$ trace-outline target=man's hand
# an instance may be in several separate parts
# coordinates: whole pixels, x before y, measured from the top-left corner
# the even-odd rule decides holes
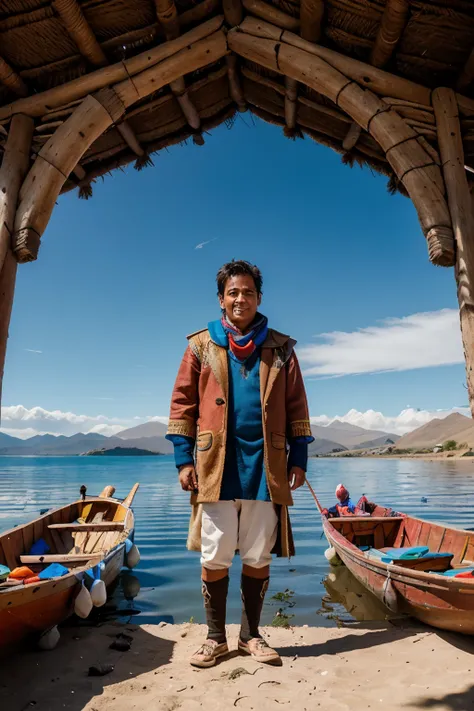
[[[290,471],[288,475],[291,490],[295,490],[303,485],[305,481],[306,475],[305,471],[301,467],[293,466]]]
[[[196,471],[194,465],[187,464],[189,465],[183,465],[179,470],[179,481],[183,490],[186,491],[198,491],[198,485]]]

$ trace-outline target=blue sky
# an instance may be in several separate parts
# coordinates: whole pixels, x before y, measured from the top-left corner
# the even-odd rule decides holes
[[[408,406],[430,411],[467,404],[456,312],[457,305],[453,270],[432,267],[413,206],[407,198],[387,194],[385,177],[342,165],[339,155],[309,139],[292,142],[277,128],[244,114],[230,131],[223,125],[206,138],[205,146],[175,146],[154,156],[155,167],[138,173],[131,167],[96,182],[92,200],[79,200],[75,192],[61,197],[45,234],[37,262],[20,266],[11,327],[3,393],[5,432],[30,427],[15,406],[104,418],[102,423],[133,423],[135,417],[165,416],[176,370],[185,346],[185,336],[219,315],[215,293],[215,274],[222,262],[241,257],[259,265],[264,275],[264,310],[274,327],[295,336],[304,358],[311,415],[333,417],[354,409],[361,412],[372,409],[393,417]],[[53,431],[54,416],[46,417],[50,424],[33,424],[37,431]],[[383,373],[385,358],[394,372]],[[359,329],[376,329],[360,335]]]

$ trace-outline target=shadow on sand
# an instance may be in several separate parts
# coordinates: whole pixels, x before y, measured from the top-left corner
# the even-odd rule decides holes
[[[0,708],[12,711],[26,711],[33,708],[37,711],[81,711],[93,697],[100,695],[105,687],[126,680],[132,680],[146,672],[159,669],[170,662],[175,642],[159,636],[160,630],[158,625],[155,635],[136,625],[122,625],[112,623],[100,627],[62,628],[59,645],[52,651],[23,651],[3,660],[0,669]],[[110,649],[110,645],[121,632],[132,637],[131,649],[126,652]],[[113,671],[104,676],[87,676],[91,665],[113,665]]]
[[[417,702],[411,702],[409,707],[412,709],[414,708],[425,709],[434,709],[438,708],[443,709],[451,709],[454,711],[466,711],[474,708],[474,685],[461,692],[452,692],[442,696],[432,697],[428,697]]]

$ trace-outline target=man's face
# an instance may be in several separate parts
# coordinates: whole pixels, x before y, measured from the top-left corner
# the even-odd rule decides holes
[[[225,285],[224,295],[219,295],[220,308],[224,309],[227,317],[233,324],[243,332],[252,324],[261,301],[261,296],[257,292],[253,278],[248,275],[239,275],[228,278]]]

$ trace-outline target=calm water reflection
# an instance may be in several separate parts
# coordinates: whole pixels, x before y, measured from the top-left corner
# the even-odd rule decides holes
[[[111,615],[117,605],[125,617],[132,613],[136,622],[155,622],[161,620],[181,622],[192,617],[197,621],[204,621],[199,580],[199,557],[185,548],[189,512],[188,497],[178,488],[174,466],[171,457],[135,458],[39,458],[0,457],[0,530],[35,518],[41,509],[62,505],[78,495],[81,484],[87,484],[89,493],[97,493],[107,484],[115,484],[118,496],[124,496],[137,480],[141,485],[134,504],[137,524],[136,540],[142,555],[140,566],[131,573],[124,572],[108,609]],[[334,504],[334,489],[339,482],[344,482],[354,498],[365,492],[370,498],[411,514],[465,528],[474,528],[474,462],[426,462],[413,460],[312,459],[308,476],[323,505]],[[332,614],[357,617],[362,604],[357,592],[351,597],[346,580],[338,593],[336,580],[328,578],[329,566],[323,554],[326,544],[317,510],[307,490],[296,491],[292,517],[297,554],[291,561],[274,560],[270,590],[264,613],[264,622],[269,624],[283,604],[271,596],[288,589],[294,591],[293,623],[333,626]],[[238,622],[240,609],[239,590],[240,563],[237,557],[232,569],[229,602],[229,622]],[[329,591],[335,600],[336,609],[327,610]],[[342,597],[346,600],[350,613],[344,611]]]

